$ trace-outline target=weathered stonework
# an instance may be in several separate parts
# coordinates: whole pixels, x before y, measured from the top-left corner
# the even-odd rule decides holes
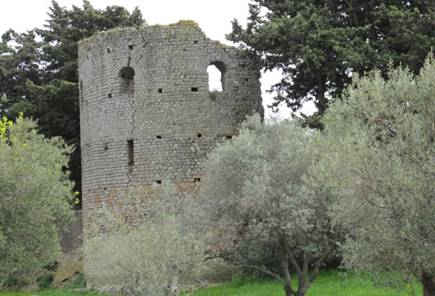
[[[138,29],[130,28],[102,32],[81,42],[79,48],[79,59],[83,198],[83,220],[84,240],[96,234],[98,211],[105,207],[113,208],[124,214],[127,220],[135,218],[129,213],[139,206],[122,196],[130,187],[141,188],[140,192],[146,196],[154,187],[167,182],[175,183],[180,191],[191,194],[200,186],[202,174],[202,164],[207,154],[219,142],[234,135],[239,124],[252,112],[262,112],[259,78],[259,71],[249,61],[241,56],[238,50],[208,39],[197,25],[190,21],[182,21],[176,24],[167,26],[150,26]],[[207,67],[211,64],[216,65],[224,74],[223,92],[209,93]],[[92,262],[91,254],[84,254],[87,280],[98,285],[98,262]]]

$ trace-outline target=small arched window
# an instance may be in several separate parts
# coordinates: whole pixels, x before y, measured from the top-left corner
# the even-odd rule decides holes
[[[210,64],[207,69],[209,81],[209,91],[215,91],[220,92],[224,91],[225,87],[224,82],[225,69],[225,65],[224,63],[219,61],[215,61]]]
[[[126,66],[128,67],[124,67],[120,70],[118,75],[121,80],[122,87],[126,89],[130,89],[132,88],[134,84],[134,80],[135,72],[132,67]]]

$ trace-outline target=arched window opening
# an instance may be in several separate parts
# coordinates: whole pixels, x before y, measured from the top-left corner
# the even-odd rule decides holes
[[[124,67],[120,70],[119,75],[119,77],[125,80],[130,81],[134,80],[134,77],[135,73],[133,69],[134,68],[128,67]]]
[[[122,90],[127,92],[130,93],[134,91],[134,80],[135,72],[133,69],[133,68],[126,66],[128,67],[123,67],[120,71],[118,75],[120,79],[121,87]]]
[[[217,62],[213,62],[208,66],[207,70],[209,79],[209,91],[216,92],[223,92],[224,90],[224,82],[225,66],[223,62],[215,61]]]

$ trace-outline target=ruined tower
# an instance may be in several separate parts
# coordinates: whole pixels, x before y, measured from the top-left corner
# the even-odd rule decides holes
[[[115,207],[127,215],[131,208],[121,194],[131,186],[140,187],[145,194],[155,186],[169,182],[173,183],[189,192],[195,191],[201,183],[203,160],[218,142],[232,137],[240,124],[249,113],[262,111],[258,69],[253,66],[250,61],[242,57],[238,50],[208,39],[197,25],[190,21],[182,21],[176,24],[165,26],[149,26],[139,29],[133,28],[119,29],[99,33],[81,42],[79,48],[80,109],[83,192],[83,218],[84,240],[94,235],[97,212],[105,207]],[[207,69],[208,65],[214,65],[221,73],[222,90],[210,92]],[[98,263],[90,263],[85,253],[85,270],[88,280],[98,282]]]

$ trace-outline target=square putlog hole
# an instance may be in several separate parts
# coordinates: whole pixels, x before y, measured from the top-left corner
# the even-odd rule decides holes
[[[191,90],[193,92],[198,92],[199,90],[199,88],[197,87],[192,87]]]

